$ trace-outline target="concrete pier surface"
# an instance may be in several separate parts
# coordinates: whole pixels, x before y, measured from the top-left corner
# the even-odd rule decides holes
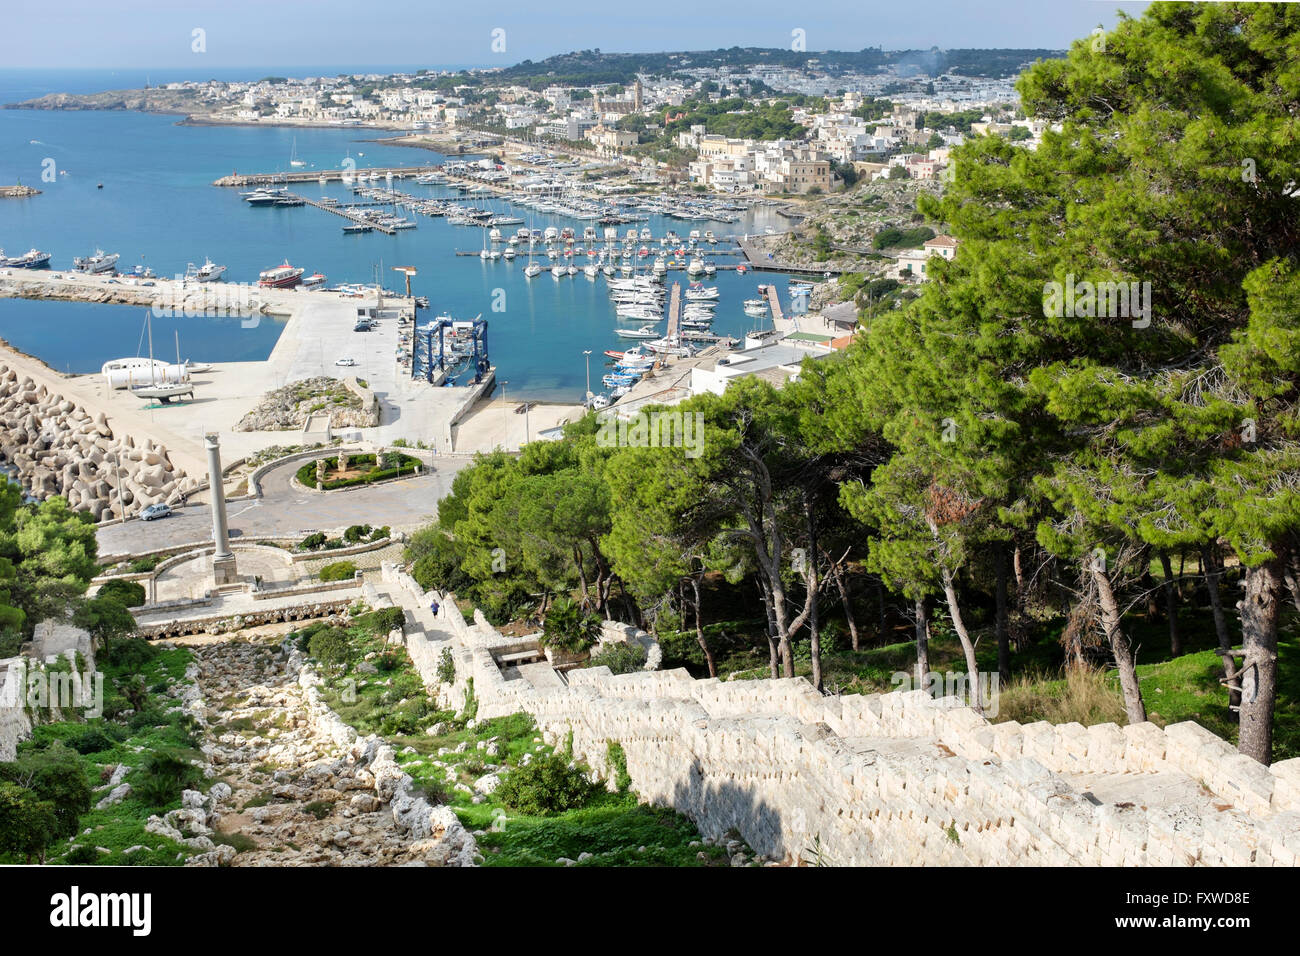
[[[296,381],[323,376],[361,379],[374,394],[381,410],[378,427],[333,429],[337,436],[389,445],[399,438],[414,444],[422,441],[443,453],[517,447],[524,440],[525,418],[510,411],[510,425],[502,425],[499,397],[493,417],[491,387],[436,387],[411,378],[408,368],[397,361],[400,332],[411,325],[399,325],[398,312],[414,313],[413,299],[384,295],[384,315],[370,332],[354,332],[358,309],[375,307],[374,294],[358,298],[334,292],[274,289],[228,283],[195,284],[157,277],[149,287],[137,280],[63,272],[0,269],[0,296],[134,304],[176,306],[196,295],[222,296],[258,310],[240,323],[279,322],[285,325],[271,354],[266,361],[215,363],[210,371],[193,373],[194,399],[158,406],[123,390],[109,389],[100,373],[67,376],[54,370],[38,359],[0,346],[0,362],[79,403],[94,415],[103,412],[114,430],[141,440],[149,437],[169,448],[175,463],[189,474],[201,478],[208,468],[204,435],[217,431],[228,463],[269,447],[302,444],[304,435],[298,430],[238,432],[233,427],[271,391]],[[528,422],[533,439],[539,430],[582,415],[582,405],[540,405]],[[355,360],[355,366],[337,366],[339,359]],[[132,343],[124,343],[121,357],[129,356]]]

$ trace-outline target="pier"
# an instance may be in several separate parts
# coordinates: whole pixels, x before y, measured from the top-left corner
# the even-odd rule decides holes
[[[737,242],[747,260],[749,267],[757,271],[767,271],[825,276],[839,276],[843,270],[828,266],[800,264],[767,258],[767,253],[755,246],[754,241],[741,238]]]
[[[680,283],[674,282],[671,288],[668,310],[668,322],[666,338],[671,342],[677,341],[681,308],[681,288]]]
[[[777,287],[773,284],[768,284],[765,289],[765,295],[775,324],[785,320],[779,299]]]
[[[388,235],[395,235],[397,230],[392,227],[383,225],[362,215],[351,212],[352,207],[366,205],[388,205],[381,203],[356,203],[348,205],[331,205],[315,200],[289,193],[286,197],[301,201],[305,204],[321,210],[335,214],[349,220],[355,224],[369,226],[374,230],[382,232]]]
[[[211,185],[221,187],[240,187],[252,185],[268,185],[293,182],[298,183],[316,181],[323,177],[328,181],[355,181],[361,173],[378,175],[384,178],[391,174],[395,179],[421,175],[438,170],[437,165],[381,168],[358,168],[350,170],[336,169],[323,169],[308,171],[242,174],[235,173],[214,181]]]

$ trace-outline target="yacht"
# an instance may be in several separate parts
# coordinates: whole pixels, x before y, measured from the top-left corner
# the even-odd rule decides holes
[[[285,261],[281,266],[263,271],[259,274],[258,286],[274,288],[287,288],[295,286],[301,282],[305,269],[293,267]]]
[[[294,137],[291,149],[291,156],[290,163],[291,167],[299,168],[307,166],[305,162],[297,157],[296,148],[296,137]]]
[[[615,335],[623,338],[638,339],[653,339],[658,338],[660,334],[653,325],[645,325],[638,329],[630,329],[618,328],[614,330]]]
[[[108,272],[112,271],[120,257],[119,254],[106,254],[101,250],[96,250],[95,254],[89,257],[78,257],[74,259],[74,267],[76,271],[93,274]]]
[[[286,198],[287,191],[281,187],[275,188],[258,188],[243,197],[250,206],[265,206],[276,205]]]
[[[543,268],[535,262],[531,262],[524,270],[524,274],[527,278],[531,279],[541,274]]]
[[[562,265],[557,264],[551,268],[552,277],[558,280],[567,275],[567,269]]]

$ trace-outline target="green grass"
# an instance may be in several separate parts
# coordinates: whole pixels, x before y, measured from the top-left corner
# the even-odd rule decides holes
[[[504,819],[504,829],[478,837],[486,865],[553,866],[561,856],[575,860],[583,851],[594,855],[582,865],[728,865],[725,849],[689,844],[702,838],[689,819],[671,810],[640,804],[633,793],[597,790],[582,806],[543,817],[519,814],[492,796],[475,805],[469,792],[454,789],[457,783],[469,786],[494,763],[508,773],[529,752],[536,758],[553,751],[538,741],[539,734],[531,717],[523,713],[487,720],[469,730],[464,716],[436,710],[404,650],[391,648],[393,669],[375,674],[358,673],[355,666],[368,652],[385,650],[384,639],[364,617],[347,630],[355,661],[346,673],[334,675],[321,690],[329,706],[360,733],[380,733],[399,751],[397,759],[428,800],[448,803],[469,830],[489,830]],[[434,737],[423,732],[435,723],[447,724],[446,732]],[[491,757],[477,744],[494,741],[499,752]],[[453,750],[463,744],[464,752],[437,755],[440,749]],[[349,685],[356,691],[353,699],[344,699]],[[393,731],[394,721],[412,729]],[[455,778],[449,781],[447,768],[454,770]],[[618,767],[606,768],[619,777]]]
[[[194,656],[185,648],[158,648],[148,660],[116,665],[101,656],[100,669],[105,673],[105,714],[111,714],[127,705],[115,689],[115,681],[139,674],[150,691],[146,709],[137,716],[113,720],[103,716],[86,721],[70,720],[35,726],[31,738],[19,745],[22,750],[42,748],[57,740],[72,742],[93,730],[101,730],[111,745],[82,756],[82,766],[93,787],[103,785],[118,763],[130,767],[123,782],[137,784],[140,767],[155,751],[174,750],[190,758],[200,759],[193,721],[181,713],[165,713],[180,701],[163,695],[158,688],[184,682],[184,673]],[[180,797],[164,805],[151,804],[137,793],[101,811],[94,806],[108,791],[92,793],[91,809],[80,817],[77,835],[50,847],[46,862],[60,864],[75,846],[102,847],[111,852],[84,856],[91,865],[180,865],[195,851],[143,829],[150,815],[161,815],[180,806]],[[143,845],[146,849],[127,855],[125,849]]]

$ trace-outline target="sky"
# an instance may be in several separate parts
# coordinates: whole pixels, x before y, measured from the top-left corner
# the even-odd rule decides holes
[[[885,49],[993,47],[1061,49],[1098,26],[1113,26],[1120,10],[1137,17],[1148,3],[1111,0],[822,0],[806,6],[786,0],[720,0],[716,3],[666,4],[658,0],[559,0],[511,0],[449,4],[442,0],[71,0],[52,3],[6,0],[0,43],[0,67],[33,69],[112,68],[191,70],[199,80],[214,70],[254,67],[283,72],[295,66],[374,66],[445,68],[506,65],[575,50],[597,48],[607,52],[699,50],[736,46],[791,47],[794,30],[803,30],[807,50],[856,50],[875,45]]]

